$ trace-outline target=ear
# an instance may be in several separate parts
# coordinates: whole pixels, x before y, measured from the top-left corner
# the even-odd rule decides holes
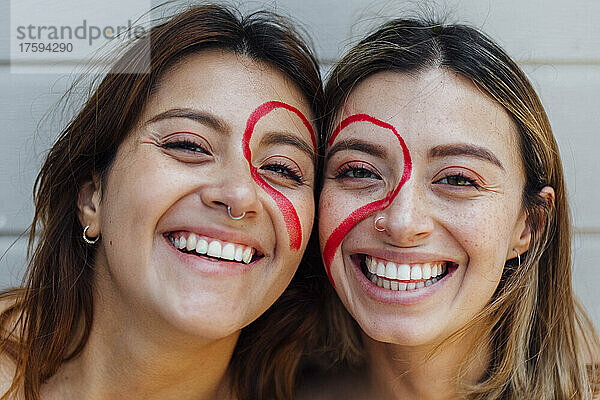
[[[532,227],[524,210],[516,226],[518,237],[513,245],[509,250],[509,254],[507,254],[507,260],[515,257],[515,250],[521,255],[529,249],[532,235]],[[555,199],[555,193],[552,187],[546,186],[540,190],[539,195],[542,200],[547,204],[549,209],[552,209]],[[544,226],[545,221],[541,221],[540,228]]]
[[[78,194],[78,217],[81,224],[84,227],[89,225],[86,235],[91,238],[96,237],[100,234],[101,230],[100,223],[100,209],[101,189],[99,177],[94,176],[91,181],[86,181],[81,187]]]

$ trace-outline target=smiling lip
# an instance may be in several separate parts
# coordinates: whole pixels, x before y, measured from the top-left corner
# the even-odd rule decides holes
[[[195,227],[178,227],[174,230],[165,231],[162,235],[167,244],[177,255],[182,262],[193,271],[208,275],[236,275],[250,270],[265,256],[256,240],[241,232],[230,232],[213,228],[208,229]]]
[[[407,253],[394,257],[395,262],[378,257],[368,256],[364,254],[356,254],[351,257],[354,274],[362,289],[374,300],[381,303],[401,305],[409,305],[419,303],[434,295],[437,291],[441,289],[452,276],[458,267],[456,263],[436,257],[431,254],[426,255],[413,253]],[[384,264],[387,268],[382,268]]]
[[[261,256],[255,248],[241,244],[221,240],[185,231],[170,232],[167,236],[167,239],[175,248],[184,253],[196,255],[204,255],[213,259],[240,262],[248,264],[254,259]]]
[[[244,232],[227,230],[211,227],[184,225],[180,226],[176,226],[168,230],[163,232],[163,236],[175,233],[185,234],[186,236],[193,232],[198,237],[205,237],[209,239],[219,240],[221,242],[227,242],[242,245],[253,248],[258,255],[268,255],[268,253],[263,247],[261,243],[256,239],[257,235],[251,235]]]
[[[176,248],[170,240],[166,233],[163,238],[170,249],[187,268],[195,273],[199,273],[204,276],[230,276],[242,274],[253,269],[263,257],[253,259],[248,263],[239,262],[234,260],[228,260],[217,258],[209,257],[204,254],[187,253]]]

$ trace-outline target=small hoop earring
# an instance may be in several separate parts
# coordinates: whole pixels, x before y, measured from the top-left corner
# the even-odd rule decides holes
[[[384,218],[383,216],[379,216],[375,219],[374,223],[375,229],[380,232],[386,231],[385,230],[385,228],[379,225],[379,221],[383,220]]]
[[[92,245],[96,244],[99,239],[100,236],[98,236],[94,239],[93,240],[87,237],[87,231],[90,227],[90,225],[88,225],[84,228],[83,233],[83,235],[82,236],[84,241],[88,244]]]
[[[246,214],[245,210],[240,216],[233,216],[231,212],[231,208],[228,204],[227,208],[227,212],[230,218],[234,220],[239,220],[243,218]]]
[[[513,249],[517,255],[518,263],[518,268],[522,267],[521,266],[521,260],[519,252],[515,249]]]

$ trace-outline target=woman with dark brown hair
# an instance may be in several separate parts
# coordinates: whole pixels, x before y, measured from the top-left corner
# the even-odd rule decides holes
[[[359,43],[337,63],[326,86],[327,149],[319,211],[319,231],[325,268],[339,298],[332,298],[328,333],[337,355],[360,366],[352,374],[324,381],[308,398],[337,399],[591,399],[598,394],[598,339],[592,325],[574,297],[571,281],[571,225],[560,155],[546,113],[526,76],[502,49],[475,28],[413,19],[398,19],[385,24]]]
[[[24,286],[2,294],[2,398],[45,399],[289,399],[299,353],[316,317],[311,313],[304,269],[292,280],[309,240],[313,221],[318,139],[315,121],[322,104],[321,80],[314,56],[286,20],[264,11],[240,18],[231,10],[214,4],[189,8],[151,29],[147,35],[132,44],[101,82],[52,147],[35,183],[35,214],[30,233],[31,257]]]

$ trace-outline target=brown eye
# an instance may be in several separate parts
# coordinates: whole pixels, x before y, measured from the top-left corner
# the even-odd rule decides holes
[[[450,175],[443,178],[434,183],[447,184],[453,186],[469,186],[477,188],[480,186],[473,180],[460,174],[456,174],[454,175]]]
[[[336,178],[339,179],[347,178],[360,179],[375,179],[379,180],[382,178],[369,169],[360,166],[344,165],[341,169],[336,172]]]
[[[262,166],[261,169],[271,171],[280,175],[287,179],[291,180],[298,184],[303,184],[304,182],[303,178],[301,175],[300,171],[294,169],[282,163],[275,162]]]

